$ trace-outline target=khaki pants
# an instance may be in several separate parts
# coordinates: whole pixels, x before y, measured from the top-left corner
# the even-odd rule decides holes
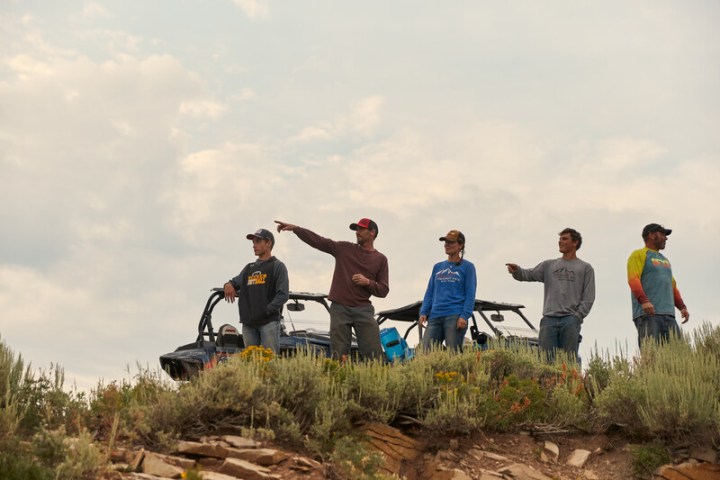
[[[374,309],[372,305],[353,307],[343,305],[332,301],[330,308],[330,338],[332,357],[339,360],[345,356],[349,356],[352,337],[352,332],[354,328],[361,357],[366,360],[373,359],[380,359],[385,356],[380,342],[379,327],[374,317]]]

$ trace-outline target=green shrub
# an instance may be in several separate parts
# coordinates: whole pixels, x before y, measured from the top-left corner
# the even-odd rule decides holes
[[[639,416],[638,401],[643,400],[645,394],[636,378],[632,363],[621,353],[611,360],[608,353],[603,359],[599,354],[594,354],[590,363],[592,369],[588,371],[589,390],[593,399],[593,405],[592,412],[596,418],[595,422],[598,428],[605,430],[611,425],[617,425],[624,428],[633,435],[646,434],[645,428],[638,421]]]
[[[499,343],[490,350],[478,353],[479,358],[483,364],[491,382],[496,386],[500,386],[506,377],[513,375],[517,378],[537,378],[541,370],[545,369],[547,366],[540,362],[537,352],[526,345],[521,344],[515,345],[514,349],[506,348],[504,343]]]
[[[720,327],[714,327],[708,323],[702,323],[693,333],[693,341],[696,350],[699,355],[715,357],[720,362]],[[720,382],[720,371],[717,372],[717,381]]]
[[[399,402],[399,395],[405,391],[403,377],[397,373],[402,371],[402,366],[385,365],[378,361],[360,364],[350,364],[344,367],[348,371],[345,380],[340,387],[346,390],[347,398],[360,408],[354,414],[354,418],[387,423],[397,414]]]
[[[657,436],[668,439],[695,439],[720,438],[720,397],[717,393],[720,389],[720,357],[716,353],[716,341],[720,334],[720,327],[713,329],[703,327],[695,332],[695,342],[680,338],[659,345],[649,342],[643,346],[641,357],[635,359],[633,364],[623,359],[613,362],[607,385],[595,398],[595,410],[603,425],[612,422],[624,425],[633,434]]]
[[[261,351],[238,356],[183,383],[170,383],[161,373],[141,369],[133,379],[98,385],[89,395],[65,390],[63,370],[58,367],[34,373],[0,341],[0,479],[91,478],[101,472],[104,460],[92,440],[96,438],[110,449],[117,440],[139,441],[151,447],[170,449],[179,438],[216,432],[229,427],[306,450],[322,458],[335,460],[340,478],[380,478],[374,456],[358,446],[359,439],[353,435],[357,421],[370,420],[386,423],[413,421],[433,438],[471,434],[482,430],[507,431],[538,423],[604,429],[611,423],[623,424],[629,434],[670,440],[720,440],[720,328],[704,325],[691,336],[659,345],[647,344],[638,359],[592,355],[585,375],[561,353],[554,364],[541,363],[536,350],[517,345],[498,344],[495,350],[456,353],[439,350],[419,351],[414,361],[389,365],[379,363],[340,363],[304,350],[289,358],[272,358]],[[654,466],[653,447],[639,450],[637,465]]]
[[[573,426],[582,430],[587,431],[591,429],[592,423],[588,414],[588,403],[582,396],[575,393],[571,389],[559,387],[553,389],[548,400],[548,420],[549,422],[561,427]]]
[[[199,435],[208,433],[224,425],[241,426],[251,426],[254,416],[263,413],[257,411],[258,392],[263,387],[262,371],[263,367],[252,362],[232,361],[227,364],[220,364],[211,370],[202,372],[190,381],[173,387],[163,387],[156,385],[151,388],[152,395],[134,397],[126,412],[126,422],[141,440],[158,447],[169,447],[178,438],[184,435]]]
[[[21,356],[16,357],[0,338],[0,451],[4,451],[7,444],[14,439],[27,408],[27,403],[23,405],[19,400],[18,396],[26,381],[32,378],[29,369],[25,370],[24,363]]]
[[[611,367],[609,363],[605,361],[596,354],[592,354],[590,359],[588,362],[588,366],[586,372],[588,379],[591,379],[591,387],[590,391],[593,396],[597,395],[605,389],[609,385],[611,372]]]
[[[492,409],[488,411],[487,426],[503,431],[512,430],[523,424],[528,424],[538,421],[544,421],[546,412],[545,393],[538,382],[532,379],[519,378],[512,373],[506,377],[501,384],[494,392]]]
[[[707,438],[713,434],[717,435],[720,415],[720,384],[718,376],[720,369],[720,358],[707,350],[697,351],[688,341],[681,339],[675,339],[661,346],[649,344],[644,347],[637,377],[640,387],[645,393],[642,399],[638,399],[638,409],[642,423],[652,433],[667,437],[680,438],[688,436],[699,438]]]
[[[15,403],[16,397],[27,379],[31,378],[30,369],[29,365],[25,370],[24,362],[21,355],[15,356],[11,349],[7,347],[0,336],[0,408],[2,408]]]
[[[435,406],[427,411],[423,419],[423,426],[433,435],[466,435],[477,431],[482,425],[482,421],[479,416],[481,402],[479,394],[475,392],[461,393],[460,389],[447,386],[442,388]]]
[[[70,437],[65,434],[64,427],[54,431],[42,430],[35,436],[33,442],[36,453],[41,462],[55,473],[55,480],[80,480],[85,479],[89,480],[97,478],[97,474],[104,468],[104,458],[94,442],[92,436],[87,432],[82,432],[76,437]]]
[[[271,372],[268,376],[265,390],[263,390],[264,399],[276,402],[284,409],[290,413],[302,432],[306,433],[315,421],[317,413],[317,406],[326,398],[335,396],[337,392],[335,379],[326,373],[324,358],[318,358],[313,351],[302,351],[291,357],[281,359],[270,364]]]
[[[54,480],[55,476],[53,470],[37,462],[32,450],[27,444],[23,443],[17,439],[7,443],[0,448],[0,477],[4,480]]]
[[[371,451],[364,439],[352,436],[345,436],[337,442],[330,458],[333,466],[333,473],[339,478],[345,480],[389,480],[392,478],[377,471],[382,464],[382,457],[379,453]]]
[[[643,478],[649,478],[656,469],[661,466],[670,463],[671,459],[668,449],[658,441],[644,445],[634,446],[630,449],[630,453],[633,463],[633,471],[636,476]]]

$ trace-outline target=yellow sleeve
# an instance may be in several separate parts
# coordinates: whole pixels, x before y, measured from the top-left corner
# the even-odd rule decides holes
[[[646,303],[648,300],[641,283],[641,278],[647,256],[647,247],[633,252],[628,259],[627,266],[628,283],[632,293],[639,303]]]

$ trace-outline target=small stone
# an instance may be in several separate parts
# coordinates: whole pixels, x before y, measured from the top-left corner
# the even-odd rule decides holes
[[[560,454],[558,445],[554,444],[555,443],[549,441],[545,441],[543,447],[543,453],[545,453],[548,459],[554,463],[557,463]]]
[[[707,444],[708,445],[703,445],[693,446],[690,450],[690,458],[709,463],[717,463],[718,457],[717,452],[711,445]]]
[[[481,471],[478,480],[503,480],[507,478],[507,477],[497,472],[487,471]]]
[[[129,464],[129,468],[131,472],[135,472],[139,471],[140,467],[145,455],[145,453],[144,449],[140,449],[142,450],[138,451],[132,460]]]
[[[221,473],[234,476],[248,480],[260,480],[279,479],[278,475],[273,475],[269,469],[240,459],[228,458],[223,463],[218,470]]]
[[[440,450],[439,452],[438,450],[436,457],[440,460],[455,461],[457,460],[457,456],[455,453],[448,450]]]
[[[450,475],[449,480],[472,480],[472,478],[465,472],[459,469],[453,469],[451,472],[451,477]]]
[[[232,476],[217,472],[207,471],[202,471],[202,480],[238,480],[238,477]]]
[[[226,435],[221,437],[222,440],[226,442],[230,445],[236,448],[260,448],[261,444],[255,440],[244,437],[231,435]]]
[[[521,464],[514,464],[499,470],[499,473],[509,475],[512,479],[533,480],[553,480],[547,476],[527,465]]]
[[[580,468],[582,468],[587,461],[591,453],[590,451],[582,449],[575,449],[571,454],[565,463],[568,465]]]
[[[299,457],[297,456],[292,458],[292,462],[299,466],[304,466],[310,468],[317,469],[322,467],[321,463],[306,457]]]
[[[227,457],[227,448],[220,445],[216,445],[205,443],[186,441],[180,441],[176,447],[176,451],[183,454],[204,456],[209,457],[219,458],[223,459]]]
[[[490,452],[487,452],[476,447],[477,448],[471,448],[468,452],[468,454],[477,460],[481,461],[485,458],[489,458],[494,460],[503,461],[507,461],[507,458]]]
[[[154,475],[159,477],[174,478],[181,478],[181,476],[184,471],[183,469],[165,462],[158,454],[147,453],[142,463],[142,472],[149,475]]]
[[[229,448],[227,451],[227,457],[242,459],[259,465],[266,466],[275,465],[287,459],[289,455],[281,451],[273,449],[263,448],[241,449]]]

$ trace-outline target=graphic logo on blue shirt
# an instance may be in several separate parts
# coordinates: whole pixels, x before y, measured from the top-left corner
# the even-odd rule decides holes
[[[667,269],[671,267],[669,260],[662,258],[660,258],[654,257],[650,259],[654,267],[663,267]]]
[[[461,278],[460,273],[454,272],[449,268],[437,272],[436,276],[436,280],[442,282],[460,282]]]

